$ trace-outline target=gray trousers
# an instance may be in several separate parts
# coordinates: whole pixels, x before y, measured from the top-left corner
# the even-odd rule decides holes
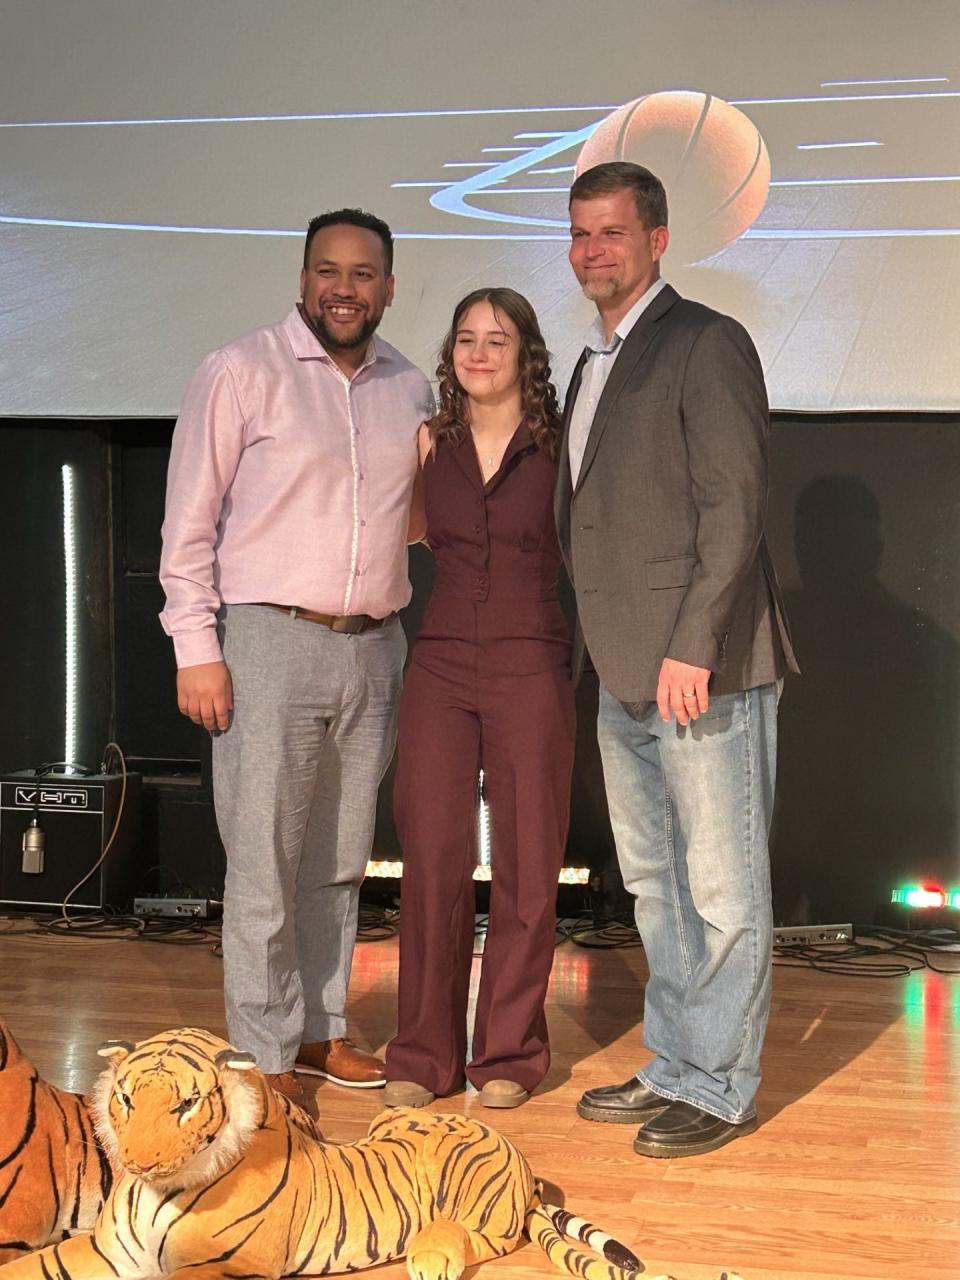
[[[218,824],[227,854],[223,931],[225,1004],[229,1037],[237,1049],[253,1053],[263,1072],[276,1073],[291,1069],[301,1044],[345,1035],[345,1003],[356,933],[358,893],[373,840],[377,791],[395,748],[397,703],[407,645],[398,620],[354,637],[259,605],[232,605],[221,610],[223,654],[233,678],[234,710],[229,729],[213,738],[213,780]]]

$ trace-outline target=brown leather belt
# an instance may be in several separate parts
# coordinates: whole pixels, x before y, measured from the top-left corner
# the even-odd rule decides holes
[[[294,606],[287,606],[269,602],[260,602],[263,606],[278,610],[293,619],[300,619],[326,626],[334,632],[346,634],[361,634],[366,631],[380,627],[396,615],[390,614],[385,618],[375,618],[365,614],[349,615],[333,615],[317,612]]]

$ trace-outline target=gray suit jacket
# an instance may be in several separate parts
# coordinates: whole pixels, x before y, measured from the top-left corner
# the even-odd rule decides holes
[[[571,491],[568,448],[569,421],[584,361],[579,362],[568,390],[556,499],[556,518],[564,558],[576,592],[579,617],[575,670],[580,670],[584,642],[604,686],[623,702],[638,703],[655,698],[661,662],[665,656],[710,669],[713,693],[735,692],[771,681],[797,668],[775,573],[763,536],[767,494],[768,405],[761,366],[750,336],[737,321],[684,298],[667,285],[641,315],[619,353],[602,394],[589,435],[576,489]]]

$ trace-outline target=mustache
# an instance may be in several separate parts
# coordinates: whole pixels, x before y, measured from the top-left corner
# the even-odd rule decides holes
[[[348,350],[363,346],[369,341],[377,326],[365,312],[357,316],[362,322],[353,337],[345,338],[335,334],[325,325],[322,313],[316,317],[308,317],[309,326],[326,350]]]

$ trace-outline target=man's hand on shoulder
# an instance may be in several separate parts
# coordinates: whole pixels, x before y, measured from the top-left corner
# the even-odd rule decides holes
[[[205,663],[179,668],[177,675],[177,692],[179,711],[209,731],[227,730],[233,706],[232,679],[226,663],[222,661]]]
[[[708,689],[711,672],[708,668],[697,667],[668,657],[663,660],[658,680],[657,697],[658,710],[663,721],[668,722],[674,713],[679,725],[685,726],[707,710],[709,705],[709,694]]]

